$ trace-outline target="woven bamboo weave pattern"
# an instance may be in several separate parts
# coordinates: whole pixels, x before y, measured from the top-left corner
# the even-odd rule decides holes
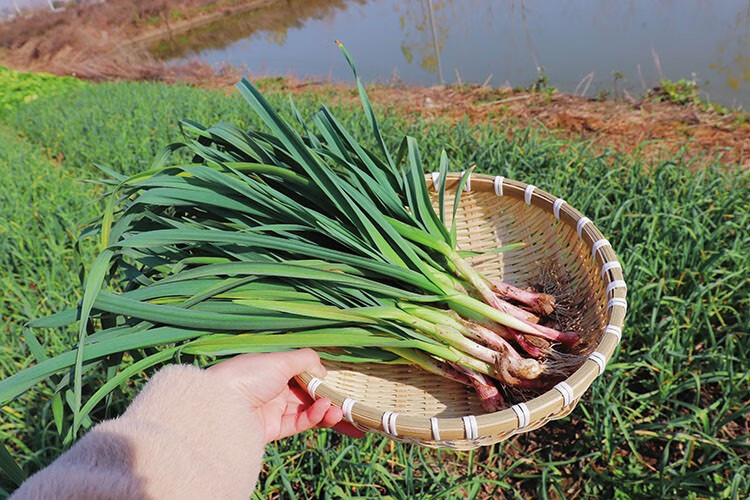
[[[458,243],[461,250],[485,251],[522,240],[528,246],[513,251],[476,257],[470,262],[483,273],[523,288],[537,279],[542,265],[552,265],[564,276],[572,294],[574,303],[580,303],[584,312],[580,328],[593,338],[584,354],[589,357],[562,385],[515,407],[488,414],[482,408],[472,389],[406,365],[358,364],[354,365],[326,362],[328,374],[323,382],[304,374],[299,380],[318,397],[326,396],[341,407],[346,400],[345,416],[350,415],[355,425],[365,430],[382,433],[393,439],[434,447],[469,449],[498,442],[516,433],[536,429],[552,419],[563,417],[572,411],[578,400],[598,375],[619,341],[626,309],[626,289],[621,267],[612,248],[593,223],[568,204],[541,190],[516,181],[473,174],[470,183],[471,191],[464,192],[457,215]],[[446,193],[446,206],[452,206],[453,194],[461,174],[449,174]],[[428,185],[432,188],[433,178],[428,175]]]

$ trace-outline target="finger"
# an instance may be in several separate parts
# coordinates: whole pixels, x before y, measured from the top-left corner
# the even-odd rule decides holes
[[[312,404],[306,403],[287,402],[282,414],[284,416],[290,415],[295,416],[307,410]]]
[[[262,373],[273,376],[273,380],[286,382],[295,376],[304,372],[308,372],[315,376],[322,378],[326,376],[326,370],[321,363],[317,353],[311,349],[301,349],[299,350],[260,354],[244,354],[235,356],[209,368],[211,372],[224,375],[233,380],[241,380],[245,377],[252,376]]]
[[[306,388],[300,386],[296,379],[291,379],[288,384],[290,391],[289,397],[290,401],[303,403],[304,404],[309,405],[313,403],[313,400],[309,394]]]
[[[322,421],[327,411],[331,406],[331,401],[326,398],[321,398],[307,408],[303,411],[296,414],[289,414],[282,416],[280,429],[279,438],[287,437],[315,427]]]
[[[301,411],[296,409],[302,407],[303,409],[309,407],[313,402],[313,400],[308,393],[307,390],[300,387],[295,379],[288,381],[288,386],[286,390],[282,390],[278,397],[284,401],[287,409],[285,413]]]
[[[327,428],[332,427],[337,424],[341,421],[343,417],[343,413],[340,408],[335,406],[331,406],[326,412],[323,418],[319,424],[317,424],[317,428]]]
[[[251,366],[258,361],[263,358],[264,354],[239,354],[219,362],[207,368],[209,372],[218,373],[226,372],[232,370],[242,370],[249,366]]]
[[[314,350],[310,349],[301,349],[297,350],[275,353],[267,355],[269,359],[273,361],[274,369],[276,370],[287,379],[291,379],[295,376],[305,372],[309,373],[320,378],[324,378],[327,372],[321,363],[320,358]]]
[[[358,429],[351,424],[345,420],[344,420],[333,426],[333,430],[339,433],[355,438],[361,438],[365,437],[366,433]]]

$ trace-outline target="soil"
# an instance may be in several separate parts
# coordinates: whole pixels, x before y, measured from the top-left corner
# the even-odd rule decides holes
[[[599,150],[610,148],[621,153],[638,152],[645,159],[657,159],[681,152],[693,168],[717,161],[727,165],[741,165],[744,170],[750,168],[750,114],[738,112],[718,112],[700,104],[682,105],[661,101],[663,95],[656,93],[643,99],[597,100],[545,90],[494,88],[475,85],[414,87],[395,84],[369,89],[371,99],[383,109],[424,120],[468,120],[473,123],[505,123],[517,126],[542,125],[559,137],[588,140]],[[111,0],[93,5],[78,5],[56,13],[42,10],[0,25],[0,64],[16,69],[66,74],[92,80],[126,79],[183,82],[209,88],[234,91],[233,84],[241,77],[238,69],[227,66],[217,70],[200,63],[169,65],[157,60],[148,53],[144,43],[238,14],[256,11],[265,18],[262,24],[279,22],[276,5],[283,3],[286,9],[295,9],[297,14],[315,16],[342,0],[318,0],[296,3],[286,0]],[[286,78],[264,80],[267,89],[296,93],[315,93],[352,104],[359,100],[352,86],[317,81]]]
[[[515,126],[542,125],[554,134],[565,138],[589,140],[598,151],[610,148],[621,153],[630,153],[638,149],[642,158],[658,160],[682,151],[686,160],[694,160],[690,165],[698,166],[717,161],[727,165],[741,165],[743,170],[750,168],[750,121],[747,113],[733,112],[722,114],[703,110],[698,106],[690,106],[658,101],[654,96],[637,101],[596,100],[557,92],[520,90],[508,88],[492,88],[475,85],[416,87],[391,85],[368,88],[368,94],[375,105],[380,104],[380,108],[428,121],[447,120],[458,121],[467,120],[473,123],[507,123]],[[283,78],[275,80],[278,90],[296,93],[317,92],[340,101],[360,102],[355,89],[345,85]]]

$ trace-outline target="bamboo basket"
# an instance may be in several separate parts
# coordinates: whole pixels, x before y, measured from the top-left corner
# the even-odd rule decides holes
[[[304,373],[298,378],[313,398],[326,397],[343,410],[344,417],[362,430],[380,433],[392,439],[430,447],[466,450],[496,443],[516,434],[537,429],[550,420],[561,418],[569,414],[590,385],[603,371],[620,339],[626,311],[626,289],[622,269],[610,244],[590,220],[563,200],[527,184],[503,178],[475,174],[468,180],[457,215],[458,241],[460,250],[484,251],[518,241],[527,242],[526,248],[505,253],[480,256],[472,260],[473,265],[488,276],[497,277],[517,286],[527,286],[532,278],[538,275],[540,262],[555,259],[567,275],[573,295],[584,304],[582,327],[593,340],[583,363],[571,376],[548,391],[530,400],[493,413],[484,412],[472,389],[409,365],[324,363],[329,372],[323,381]],[[446,192],[446,206],[451,206],[451,198],[461,174],[449,174]],[[432,185],[437,181],[437,174],[432,174]]]

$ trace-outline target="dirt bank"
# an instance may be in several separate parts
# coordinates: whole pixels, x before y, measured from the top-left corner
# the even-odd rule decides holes
[[[131,0],[110,0],[104,4],[81,5],[56,13],[44,11],[0,25],[0,63],[17,69],[69,74],[92,80],[119,79],[148,79],[190,83],[210,88],[229,89],[240,76],[238,70],[230,67],[216,70],[199,63],[169,66],[153,58],[144,47],[144,43],[180,33],[201,25],[207,25],[250,12],[257,14],[250,22],[267,27],[279,27],[288,19],[296,20],[322,16],[343,0]],[[431,120],[469,120],[476,123],[506,122],[520,125],[541,124],[564,137],[589,139],[599,148],[611,147],[620,152],[640,150],[642,155],[652,158],[682,150],[687,157],[698,157],[697,165],[714,160],[718,155],[723,163],[750,166],[750,121],[747,113],[718,112],[699,103],[680,105],[661,101],[661,95],[637,101],[599,101],[545,90],[535,91],[490,88],[479,86],[439,86],[426,88],[394,85],[374,87],[370,93],[374,101],[390,111]],[[277,79],[266,81],[271,90],[320,93],[330,100],[357,101],[356,93],[351,87],[323,82]]]
[[[750,124],[748,114],[732,113],[723,114],[707,111],[699,105],[689,106],[660,101],[654,96],[635,102],[607,100],[601,101],[565,94],[504,88],[496,89],[474,85],[457,86],[412,87],[406,86],[376,86],[368,90],[371,99],[383,109],[427,120],[468,120],[474,123],[506,123],[521,126],[539,124],[564,137],[589,140],[599,149],[610,147],[621,153],[628,153],[638,149],[643,157],[656,159],[683,150],[686,158],[695,158],[696,166],[715,161],[718,154],[723,164],[740,164],[745,168],[750,168]],[[263,81],[269,89],[296,93],[313,92],[321,94],[329,100],[360,102],[355,89],[345,85],[283,78]],[[226,91],[232,91],[234,86],[227,86]]]
[[[201,64],[189,64],[178,67],[169,67],[151,56],[139,40],[154,39],[238,12],[263,7],[277,0],[158,0],[111,0],[103,3],[74,5],[60,12],[51,12],[44,9],[32,12],[11,22],[0,24],[0,63],[15,69],[52,72],[58,74],[74,75],[84,79],[103,80],[116,78],[198,82],[213,81],[223,74]]]
[[[58,13],[41,9],[6,23],[0,23],[0,63],[18,70],[45,71],[93,80],[103,80],[116,78],[179,81],[200,84],[219,85],[222,76],[227,76],[227,81],[235,81],[240,73],[228,66],[217,71],[204,64],[167,65],[154,57],[147,46],[161,40],[167,45],[174,44],[187,31],[193,36],[200,27],[212,28],[207,40],[198,33],[202,47],[213,42],[223,44],[254,30],[282,30],[311,18],[321,18],[331,11],[342,6],[346,0],[109,0],[103,3],[74,5]]]

